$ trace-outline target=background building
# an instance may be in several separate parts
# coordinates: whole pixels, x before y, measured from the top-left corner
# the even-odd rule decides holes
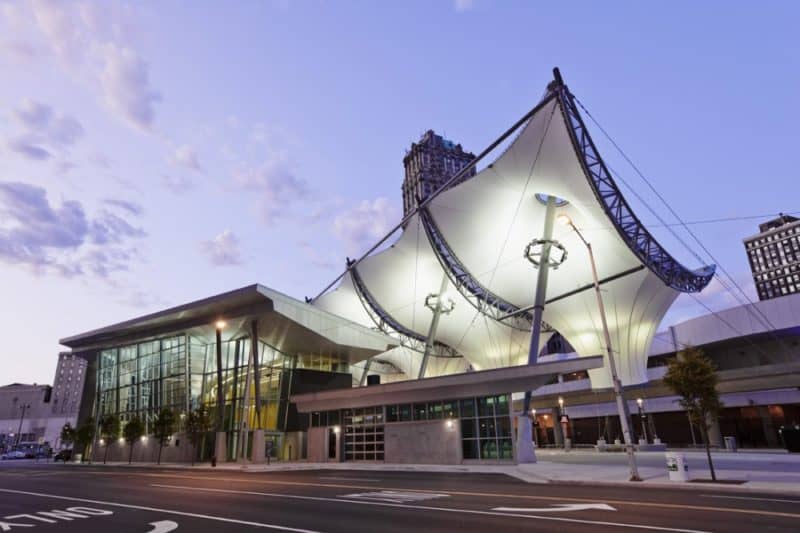
[[[759,299],[764,300],[800,292],[800,219],[787,215],[782,215],[777,218],[759,225],[759,234],[743,239]]]
[[[403,159],[405,170],[405,177],[402,187],[404,211],[404,216],[417,206],[417,199],[424,199],[447,180],[475,159],[475,155],[464,151],[461,145],[435,134],[434,130],[429,130],[422,135],[418,143],[413,143]],[[474,167],[453,185],[460,183],[475,175]]]
[[[14,448],[35,446],[45,441],[52,408],[52,386],[46,385],[13,383],[0,388],[0,448],[7,450]]]

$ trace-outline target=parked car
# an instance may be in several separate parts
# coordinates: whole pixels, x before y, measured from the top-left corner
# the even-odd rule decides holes
[[[56,462],[60,460],[65,462],[71,461],[73,456],[73,449],[66,449],[60,451],[54,456],[53,461]]]
[[[25,452],[18,450],[14,451],[10,451],[3,454],[0,459],[4,460],[17,459],[24,459],[26,456]]]

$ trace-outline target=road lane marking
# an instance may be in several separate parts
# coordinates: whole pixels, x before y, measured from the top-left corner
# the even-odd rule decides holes
[[[257,483],[271,485],[286,485],[295,486],[374,490],[378,489],[385,490],[409,491],[434,493],[440,492],[430,489],[395,487],[381,487],[358,485],[330,484],[289,481],[269,480],[254,478],[247,479],[224,477],[211,477],[144,473],[143,476],[185,479],[250,483]],[[613,505],[625,505],[683,510],[691,510],[759,515],[794,518],[800,518],[800,514],[752,509],[745,509],[726,507],[719,507],[653,502],[641,502],[626,500],[614,500],[604,499],[604,502]],[[485,497],[564,502],[565,501],[595,503],[596,499],[573,497],[561,497],[520,494],[474,492],[448,490],[449,495]],[[635,488],[636,484],[630,487]]]
[[[51,494],[1,488],[0,492],[11,494],[16,494],[63,500],[105,505],[138,510],[150,511],[189,517],[250,526],[299,533],[322,533],[317,531],[263,523],[188,512],[115,502]]]
[[[253,476],[249,478],[241,478],[191,475],[181,474],[133,472],[98,472],[104,474],[147,477],[217,481],[312,487],[370,490],[406,490],[420,492],[439,492],[431,489],[400,487],[381,487],[362,485],[352,485],[327,483],[318,483],[278,480],[267,480]],[[800,513],[792,513],[728,507],[718,507],[682,504],[675,504],[655,502],[641,502],[626,500],[613,500],[603,499],[607,503],[613,505],[647,507],[682,510],[690,510],[770,516],[793,518],[800,518]],[[473,492],[447,490],[452,495],[548,501],[564,502],[565,501],[595,503],[596,499],[573,497],[560,497],[523,494]]]
[[[703,497],[713,498],[734,499],[742,500],[765,501],[777,502],[786,503],[800,503],[800,500],[774,499],[770,498],[756,497],[736,496],[720,495],[710,495],[704,494]]]
[[[361,505],[391,507],[404,509],[434,511],[454,513],[507,517],[515,517],[544,520],[595,525],[661,531],[666,531],[678,533],[711,533],[706,531],[685,529],[639,524],[622,523],[582,519],[489,511],[469,509],[427,506],[423,505],[410,505],[384,502],[357,500],[350,500],[339,498],[282,494],[251,491],[240,491],[234,490],[158,484],[151,484],[153,487],[192,491],[247,495],[314,501],[331,502],[339,504],[344,502]]]
[[[167,533],[174,530],[178,528],[178,524],[173,521],[164,520],[166,521],[160,521],[154,522],[147,524],[153,527],[153,529],[146,533]]]
[[[449,497],[449,494],[440,494],[425,492],[391,491],[380,491],[378,492],[372,492],[348,494],[339,496],[340,498],[359,499],[381,501],[386,501],[394,503],[405,503],[428,500],[432,499]]]
[[[613,507],[603,503],[597,503],[595,504],[557,504],[553,507],[547,508],[528,508],[498,507],[492,509],[495,511],[522,512],[560,512],[569,511],[592,510],[600,510],[615,511],[617,510]]]
[[[381,479],[365,478],[340,477],[332,476],[321,476],[317,478],[322,480],[343,481],[353,481],[374,482],[378,482],[382,481]]]

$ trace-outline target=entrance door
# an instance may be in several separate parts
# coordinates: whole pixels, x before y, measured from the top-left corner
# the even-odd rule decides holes
[[[332,428],[328,428],[328,459],[336,459],[337,453],[336,455],[337,441],[337,434]]]

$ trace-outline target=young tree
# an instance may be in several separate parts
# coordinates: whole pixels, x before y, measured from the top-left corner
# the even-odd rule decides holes
[[[112,444],[118,437],[120,429],[120,422],[118,416],[111,414],[103,416],[100,420],[99,427],[101,438],[105,439],[105,446],[103,464],[106,464],[108,450]]]
[[[124,427],[123,432],[123,436],[129,447],[129,464],[132,464],[132,455],[135,443],[144,435],[144,426],[141,420],[138,416],[133,416]]]
[[[198,447],[204,438],[212,429],[212,422],[208,412],[203,406],[189,412],[186,422],[186,429],[187,437],[191,443],[193,448],[192,453],[191,464],[194,465],[195,457]]]
[[[76,435],[76,431],[70,423],[66,423],[62,428],[60,435],[60,439],[61,447],[63,448],[65,447],[70,448],[74,445]]]
[[[174,431],[175,423],[175,417],[173,412],[167,408],[162,408],[155,418],[153,426],[154,428],[154,434],[159,446],[157,464],[160,464],[161,454],[164,446]]]
[[[94,439],[95,431],[95,421],[93,417],[89,417],[84,423],[77,428],[75,432],[74,443],[75,447],[82,452],[82,463],[86,458],[86,452],[88,447]]]
[[[718,380],[713,363],[705,356],[702,350],[693,347],[689,347],[679,353],[677,358],[669,361],[668,370],[663,379],[665,384],[680,397],[679,403],[686,410],[691,422],[699,427],[704,441],[712,480],[716,480],[710,449],[709,431],[710,427],[709,420],[718,415],[722,408],[722,404],[716,387]]]

